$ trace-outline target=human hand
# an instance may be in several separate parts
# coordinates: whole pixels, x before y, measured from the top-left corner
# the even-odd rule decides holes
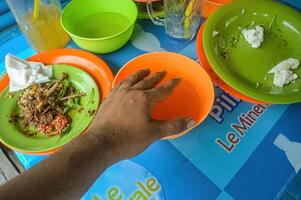
[[[101,135],[109,145],[115,152],[120,160],[132,157],[144,151],[149,145],[155,141],[170,135],[177,134],[195,125],[195,122],[189,118],[182,118],[169,121],[158,121],[151,118],[151,110],[155,104],[164,100],[169,97],[175,88],[180,84],[181,80],[180,78],[170,80],[165,84],[156,88],[154,87],[161,82],[166,75],[165,71],[154,73],[156,74],[150,75],[150,70],[146,69],[136,72],[130,76],[113,89],[109,95],[101,105],[90,128],[90,132]]]

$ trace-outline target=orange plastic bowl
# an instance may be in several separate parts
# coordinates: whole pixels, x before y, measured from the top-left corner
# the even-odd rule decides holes
[[[230,86],[226,84],[223,80],[221,80],[211,67],[208,61],[203,48],[203,32],[205,25],[205,23],[203,23],[198,33],[196,43],[197,53],[199,60],[199,61],[203,67],[207,72],[211,78],[213,82],[214,82],[222,88],[222,89],[236,98],[243,100],[250,103],[257,104],[267,104],[267,103],[255,100],[237,91]]]
[[[87,72],[90,76],[94,78],[94,79],[97,84],[100,91],[100,99],[104,99],[109,93],[111,89],[113,81],[113,75],[110,69],[105,62],[98,57],[88,52],[76,49],[69,49],[58,49],[46,51],[37,54],[27,59],[27,60],[32,61],[41,62],[45,64],[66,64],[74,66],[79,68]],[[0,93],[8,86],[9,82],[9,78],[7,74],[0,80]],[[22,153],[36,155],[46,155],[51,154],[59,150],[60,148],[42,152],[20,152]]]
[[[219,8],[226,3],[228,3],[232,1],[233,0],[205,0],[204,3],[203,7],[202,8],[202,17],[206,19],[214,12]]]
[[[135,58],[123,66],[123,68],[119,71],[114,80],[113,85],[117,85],[123,80],[131,74],[141,69],[148,68],[150,69],[152,73],[157,72],[162,70],[166,70],[168,74],[161,84],[162,84],[171,79],[177,77],[182,77],[183,81],[168,99],[156,105],[152,111],[152,118],[159,120],[168,120],[186,116],[192,118],[197,122],[196,126],[200,124],[208,115],[212,107],[214,100],[214,91],[212,82],[209,76],[203,68],[199,66],[196,62],[179,54],[167,52],[156,52],[154,53],[149,53]],[[183,135],[190,131],[194,127],[177,135],[171,136],[163,139],[173,139]]]

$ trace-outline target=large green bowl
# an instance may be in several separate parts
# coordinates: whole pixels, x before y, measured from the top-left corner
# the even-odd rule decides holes
[[[284,104],[301,102],[301,78],[298,79],[295,84],[290,84],[280,88],[273,85],[273,75],[268,75],[267,72],[281,61],[291,57],[301,60],[301,14],[297,11],[283,4],[270,0],[237,0],[222,7],[209,17],[204,30],[203,41],[205,52],[211,66],[221,79],[236,90],[247,96],[260,101],[275,104]],[[257,24],[265,27],[265,40],[260,48],[256,49],[252,48],[245,40],[241,33],[241,29],[248,27],[253,27]],[[295,72],[301,77],[301,66]],[[218,31],[219,35],[213,37],[213,31]]]
[[[135,23],[138,13],[135,3],[131,0],[73,0],[64,9],[61,16],[61,23],[66,32],[70,35],[74,42],[82,48],[97,53],[109,53],[117,50],[127,43],[131,36],[132,35]]]

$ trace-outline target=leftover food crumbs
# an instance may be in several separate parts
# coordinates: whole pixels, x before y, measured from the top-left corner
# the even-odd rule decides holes
[[[219,32],[214,30],[212,34],[212,37],[215,37],[219,35]]]
[[[5,98],[9,98],[10,99],[14,97],[14,93],[9,92],[5,97]]]
[[[94,109],[93,110],[89,110],[88,112],[90,118],[91,117],[95,114],[96,110]]]
[[[62,73],[58,79],[47,83],[37,84],[32,85],[30,88],[24,90],[20,96],[18,100],[18,105],[21,111],[20,112],[21,121],[24,129],[29,128],[33,128],[40,132],[49,136],[60,135],[66,128],[70,126],[72,122],[69,112],[74,109],[80,107],[80,98],[86,94],[78,92],[68,79],[68,74]],[[15,119],[14,115],[12,115],[11,119]]]

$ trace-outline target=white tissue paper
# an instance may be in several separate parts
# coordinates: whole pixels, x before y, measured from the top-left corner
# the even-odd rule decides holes
[[[32,62],[20,59],[10,54],[7,54],[5,58],[5,62],[6,70],[10,79],[10,81],[9,86],[10,84],[9,90],[10,92],[14,92],[22,90],[34,84],[49,82],[51,77],[52,77],[52,66],[50,65],[46,66],[45,67],[43,63],[37,62]]]

